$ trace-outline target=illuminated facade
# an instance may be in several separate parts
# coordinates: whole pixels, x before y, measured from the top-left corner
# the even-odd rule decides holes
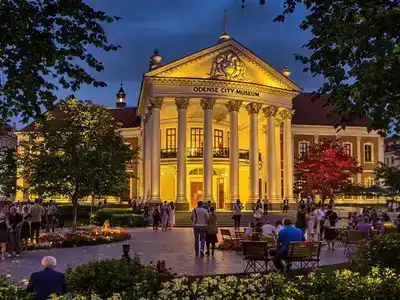
[[[141,161],[133,171],[139,176],[131,182],[131,198],[141,198],[150,203],[157,203],[164,200],[176,201],[178,209],[186,210],[196,205],[198,200],[211,200],[218,209],[230,209],[235,201],[239,198],[249,210],[257,200],[267,195],[271,203],[281,203],[284,197],[293,198],[293,165],[295,157],[307,151],[308,146],[322,138],[334,139],[339,137],[353,155],[357,155],[365,172],[354,177],[352,181],[369,186],[373,181],[373,170],[379,161],[383,161],[383,140],[374,132],[368,133],[366,129],[367,120],[356,121],[338,134],[333,126],[338,120],[326,118],[330,108],[322,106],[323,100],[311,101],[311,94],[302,93],[302,89],[289,78],[290,73],[286,68],[280,73],[241,44],[224,33],[217,44],[190,55],[166,64],[161,64],[162,58],[157,51],[151,58],[149,71],[144,74],[137,108],[125,107],[125,94],[118,93],[117,108],[112,109],[113,116],[124,125],[122,132],[127,141],[141,147]],[[361,201],[358,197],[344,201]]]

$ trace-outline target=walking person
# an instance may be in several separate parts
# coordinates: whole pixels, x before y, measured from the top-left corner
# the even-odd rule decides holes
[[[5,209],[3,203],[0,203],[0,236],[1,256],[1,260],[5,260],[6,256],[6,252],[8,240],[8,229],[9,225]]]
[[[169,229],[172,230],[173,230],[173,228],[175,224],[175,207],[173,201],[171,201],[169,205]]]
[[[162,230],[166,231],[168,226],[168,221],[169,217],[170,207],[168,205],[167,201],[165,201],[163,207],[162,205],[160,213],[161,217],[162,225]]]
[[[214,256],[214,254],[215,246],[218,241],[217,235],[218,231],[218,217],[213,206],[211,206],[210,209],[209,217],[208,222],[206,228],[206,242],[207,250],[205,254],[210,256],[210,247],[211,249],[211,255]]]
[[[288,198],[286,196],[283,201],[283,213],[287,213],[288,212],[289,202]]]
[[[32,244],[35,237],[37,245],[39,242],[39,236],[42,218],[45,214],[45,211],[43,207],[39,204],[40,200],[40,199],[36,198],[33,206],[31,206],[30,211],[31,217],[32,215],[31,222],[31,240]]]
[[[51,199],[48,207],[47,210],[47,221],[46,232],[49,232],[51,228],[52,233],[53,231],[54,233],[55,225],[55,219],[57,211],[57,208],[55,204]]]
[[[257,204],[255,209],[254,212],[254,217],[256,224],[259,223],[260,223],[262,216],[263,211],[262,213],[261,203]]]
[[[268,207],[269,201],[267,196],[266,194],[263,200],[264,208],[264,215],[267,215],[268,213]]]
[[[204,251],[206,239],[206,226],[208,222],[208,218],[209,218],[207,210],[202,207],[203,206],[203,202],[202,201],[198,201],[198,203],[197,208],[194,208],[191,213],[191,219],[193,226],[195,242],[194,241],[195,250],[195,254],[198,255],[200,250],[200,256],[204,256]],[[200,249],[199,248],[199,241],[200,243]]]
[[[15,254],[18,258],[20,255],[21,249],[20,245],[20,241],[21,229],[23,222],[23,218],[21,214],[17,212],[17,208],[14,206],[10,208],[10,213],[8,218],[9,222],[9,257],[13,257],[15,251]]]
[[[335,240],[337,236],[336,225],[339,219],[335,211],[332,210],[332,206],[328,205],[325,219],[324,228],[325,233],[324,236],[328,246],[328,251],[332,250],[333,251],[335,250],[334,247]]]
[[[144,227],[147,228],[149,224],[150,215],[149,210],[149,206],[148,208],[147,202],[144,206],[144,211],[143,215],[144,221]]]
[[[153,208],[152,218],[153,216],[153,230],[158,230],[158,226],[160,219],[160,217],[159,204],[155,204],[157,205]]]
[[[318,219],[318,216],[316,212],[316,208],[314,206],[310,214],[308,214],[307,229],[307,240],[317,242],[319,242],[320,232],[320,223]]]
[[[31,215],[27,206],[24,206],[23,209],[23,223],[21,229],[21,241],[23,242],[22,247],[22,251],[26,251],[28,250],[29,240],[31,236],[31,230],[30,225]]]
[[[305,234],[307,226],[307,215],[305,206],[301,206],[299,211],[297,212],[296,216],[296,220],[295,227],[299,229]]]
[[[236,203],[233,208],[233,215],[232,217],[234,221],[234,226],[235,230],[240,230],[240,222],[242,214],[242,209],[244,208],[240,201],[240,199],[237,199]]]

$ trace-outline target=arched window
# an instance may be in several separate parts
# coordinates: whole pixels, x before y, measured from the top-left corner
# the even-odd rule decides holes
[[[189,175],[203,175],[204,173],[203,168],[196,168],[198,169],[194,169],[189,172]],[[214,169],[213,171],[213,175],[217,175],[217,173]]]

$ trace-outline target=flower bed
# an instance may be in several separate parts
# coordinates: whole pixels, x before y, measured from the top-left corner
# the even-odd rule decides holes
[[[95,227],[91,230],[79,230],[75,232],[57,233],[44,233],[40,235],[38,244],[30,244],[28,247],[29,250],[37,249],[56,248],[75,247],[79,246],[96,245],[116,242],[126,240],[130,238],[130,234],[124,230],[120,228],[99,228]]]

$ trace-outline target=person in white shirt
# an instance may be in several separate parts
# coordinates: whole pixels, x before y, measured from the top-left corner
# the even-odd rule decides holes
[[[262,209],[260,205],[257,205],[254,211],[254,218],[256,222],[256,224],[259,223],[262,217],[262,213],[263,213]]]
[[[275,227],[269,223],[271,222],[269,221],[268,220],[262,228],[263,234],[264,235],[273,235],[275,230]]]
[[[195,244],[195,254],[198,255],[199,253],[199,239],[200,241],[200,255],[204,257],[204,252],[206,240],[206,226],[208,222],[209,216],[208,211],[201,206],[203,206],[203,202],[198,200],[198,204],[197,208],[193,209],[191,213],[191,219],[193,226],[195,241],[194,246]]]
[[[279,220],[275,222],[275,226],[276,230],[275,228],[275,233],[278,234],[280,230],[284,228],[282,224],[282,221]]]
[[[255,227],[255,223],[254,222],[250,222],[249,226],[247,227],[245,231],[244,236],[247,237],[251,236],[251,235],[254,231]]]

